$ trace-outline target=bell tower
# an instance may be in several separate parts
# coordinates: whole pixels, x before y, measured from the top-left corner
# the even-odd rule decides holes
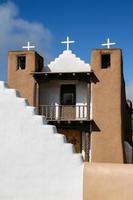
[[[22,97],[27,98],[28,101],[30,105],[35,106],[36,106],[36,100],[37,84],[34,78],[31,74],[31,72],[38,72],[42,70],[43,66],[43,59],[37,52],[33,51],[10,51],[8,54],[8,84],[10,88],[13,88],[18,89]]]
[[[124,97],[125,88],[123,76],[123,72],[122,53],[121,49],[111,49],[96,49],[92,50],[91,64],[94,74],[94,78],[92,78],[91,90],[92,110],[92,117],[95,125],[92,126],[91,143],[91,154],[92,162],[103,162],[122,163],[124,162],[123,143],[123,136],[124,132],[123,121],[124,109],[123,109],[125,101],[125,95]]]

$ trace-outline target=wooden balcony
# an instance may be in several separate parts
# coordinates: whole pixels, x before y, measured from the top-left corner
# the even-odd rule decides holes
[[[48,121],[88,121],[89,119],[89,110],[87,105],[40,105],[39,107],[39,111],[40,115],[41,115],[45,116]]]

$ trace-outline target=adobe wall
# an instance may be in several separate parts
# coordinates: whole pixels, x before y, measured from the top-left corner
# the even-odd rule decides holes
[[[127,164],[118,164],[92,163],[94,164],[85,163],[84,168],[84,179],[83,188],[84,186],[83,193],[83,199],[86,200],[132,200],[133,198],[133,165]]]
[[[94,72],[94,76],[92,80],[91,92],[92,110],[92,118],[94,122],[93,124],[91,138],[91,154],[92,162],[103,162],[122,163],[124,162],[123,143],[123,133],[124,129],[122,125],[123,120],[122,116],[123,116],[122,106],[123,102],[122,95],[122,86],[123,88],[122,81],[122,54],[120,49],[97,49],[92,51],[92,60],[91,65]],[[101,54],[111,54],[111,67],[104,69],[101,68]]]
[[[42,57],[38,55],[35,51],[10,51],[8,55],[8,84],[10,88],[14,88],[20,91],[21,96],[27,99],[30,105],[34,105],[35,107],[36,101],[35,103],[36,88],[35,81],[31,74],[29,74],[33,71],[39,70],[37,64],[37,60],[41,58],[42,60]],[[21,56],[19,55],[25,55],[26,57],[26,67],[24,70],[18,69],[17,68],[17,56]]]

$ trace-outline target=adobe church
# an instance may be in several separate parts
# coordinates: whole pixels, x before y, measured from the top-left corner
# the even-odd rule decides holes
[[[62,41],[67,45],[67,49],[62,52],[56,59],[46,66],[43,57],[39,55],[36,51],[30,49],[29,42],[26,50],[18,51],[10,51],[8,57],[8,84],[10,88],[14,88],[18,90],[22,96],[28,100],[29,105],[34,106],[38,109],[38,113],[46,119],[48,124],[56,126],[58,131],[66,136],[68,142],[74,144],[76,153],[81,153],[86,161],[95,162],[122,163],[132,162],[132,158],[128,154],[128,147],[132,145],[132,127],[131,116],[133,113],[131,102],[126,100],[125,85],[123,74],[123,65],[122,50],[118,48],[110,48],[111,43],[108,39],[107,48],[95,49],[92,50],[91,59],[91,64],[86,63],[76,56],[70,49],[69,45],[75,41],[69,41],[69,37],[67,37],[67,41]]]

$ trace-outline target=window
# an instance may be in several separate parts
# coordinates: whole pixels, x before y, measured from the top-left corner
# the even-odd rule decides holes
[[[24,55],[20,56],[18,56],[17,59],[17,69],[19,69],[24,70],[26,66],[26,56]]]
[[[76,89],[75,85],[69,85],[71,84],[67,85],[62,85],[61,88],[61,105],[75,105],[76,101]]]
[[[107,68],[111,66],[111,58],[110,54],[103,54],[101,57],[101,67],[103,68]]]

